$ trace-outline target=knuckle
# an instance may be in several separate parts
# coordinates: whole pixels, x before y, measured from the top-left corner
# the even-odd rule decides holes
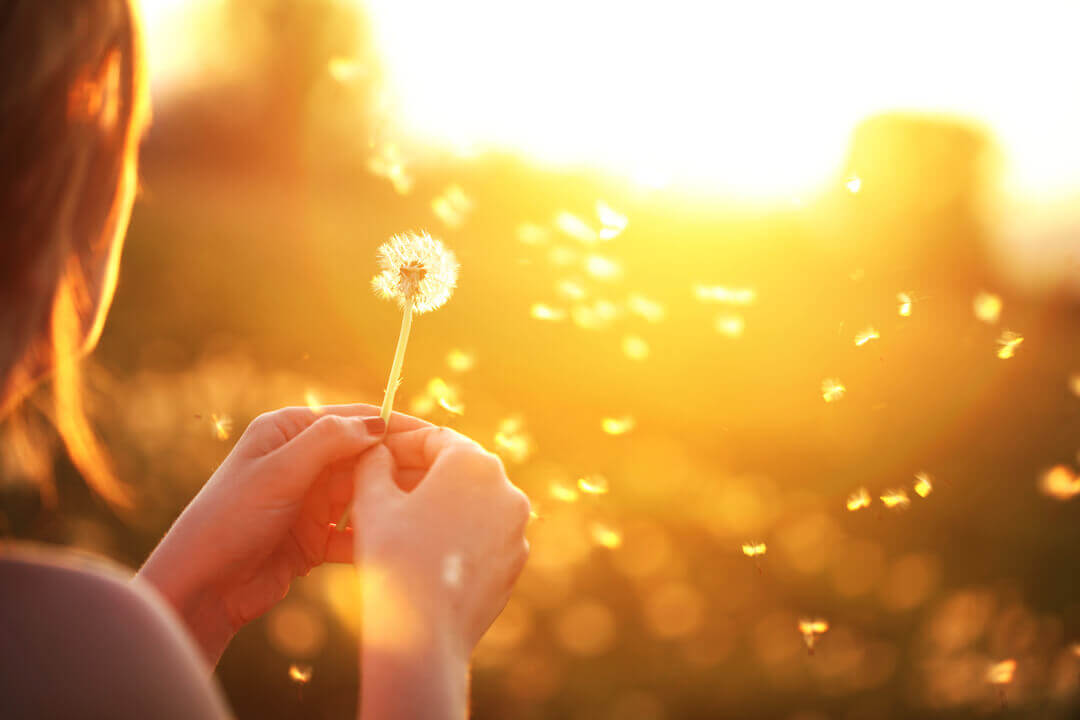
[[[527,521],[531,511],[531,502],[525,493],[515,486],[510,485],[510,502],[512,511],[520,520],[523,523]]]

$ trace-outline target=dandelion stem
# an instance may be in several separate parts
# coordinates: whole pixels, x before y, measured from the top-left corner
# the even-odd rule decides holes
[[[394,358],[380,413],[380,417],[389,425],[395,395],[401,380],[401,374],[406,349],[411,328],[413,312],[413,299],[408,299],[405,306]],[[351,507],[347,505],[335,527],[338,532],[345,531],[351,510]]]
[[[405,353],[411,328],[413,312],[413,302],[410,298],[406,303],[394,358],[380,413],[381,418],[389,425],[395,395],[400,382]]]

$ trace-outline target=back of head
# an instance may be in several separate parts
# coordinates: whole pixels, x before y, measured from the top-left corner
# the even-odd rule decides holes
[[[89,481],[108,496],[109,475],[84,418],[79,397],[76,359],[96,342],[114,288],[119,252],[134,195],[137,145],[146,117],[146,92],[136,12],[127,0],[0,0],[0,67],[5,68],[6,80],[0,87],[0,183],[0,413],[12,408],[40,376],[55,371],[56,421],[74,461]]]

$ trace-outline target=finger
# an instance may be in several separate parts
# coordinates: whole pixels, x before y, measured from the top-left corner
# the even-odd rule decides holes
[[[314,408],[303,406],[282,408],[279,412],[293,424],[305,427],[315,422],[318,418],[330,415],[342,417],[361,417],[378,416],[381,410],[378,406],[362,403],[327,405]],[[431,423],[399,412],[393,412],[388,425],[388,432],[400,432],[414,430],[424,427],[432,427]]]
[[[341,532],[330,532],[328,537],[325,558],[325,562],[336,563],[352,563],[354,555],[354,536],[352,528],[348,528]]]
[[[384,424],[376,418],[351,418],[329,415],[318,419],[297,436],[267,456],[266,461],[281,469],[274,475],[283,478],[285,489],[296,494],[305,492],[325,468],[335,462],[359,454],[380,441]]]
[[[365,452],[358,460],[354,475],[356,483],[354,494],[354,518],[361,517],[361,510],[365,507],[371,508],[383,503],[392,502],[404,496],[394,481],[394,458],[386,447],[380,444]]]
[[[467,437],[448,428],[435,426],[429,426],[410,431],[388,435],[384,441],[384,445],[392,454],[399,467],[406,468],[429,468],[441,453],[456,445],[464,445],[479,448],[479,445]]]

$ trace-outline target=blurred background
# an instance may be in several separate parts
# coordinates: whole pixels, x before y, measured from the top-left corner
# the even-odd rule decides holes
[[[143,149],[142,180],[114,309],[86,375],[93,416],[121,477],[139,491],[136,512],[118,516],[85,490],[35,406],[0,428],[0,534],[79,548],[137,567],[256,414],[279,406],[381,400],[401,314],[369,291],[376,247],[394,233],[423,228],[445,241],[462,263],[459,288],[447,306],[415,321],[398,407],[468,433],[503,456],[512,478],[533,499],[532,557],[513,599],[478,649],[472,680],[475,718],[882,720],[905,718],[1077,718],[1080,674],[1080,150],[1076,4],[813,3],[421,2],[414,0],[144,0],[155,117]],[[277,609],[239,633],[217,673],[238,718],[342,718],[356,711],[357,580],[351,567],[323,567],[297,583]]]

